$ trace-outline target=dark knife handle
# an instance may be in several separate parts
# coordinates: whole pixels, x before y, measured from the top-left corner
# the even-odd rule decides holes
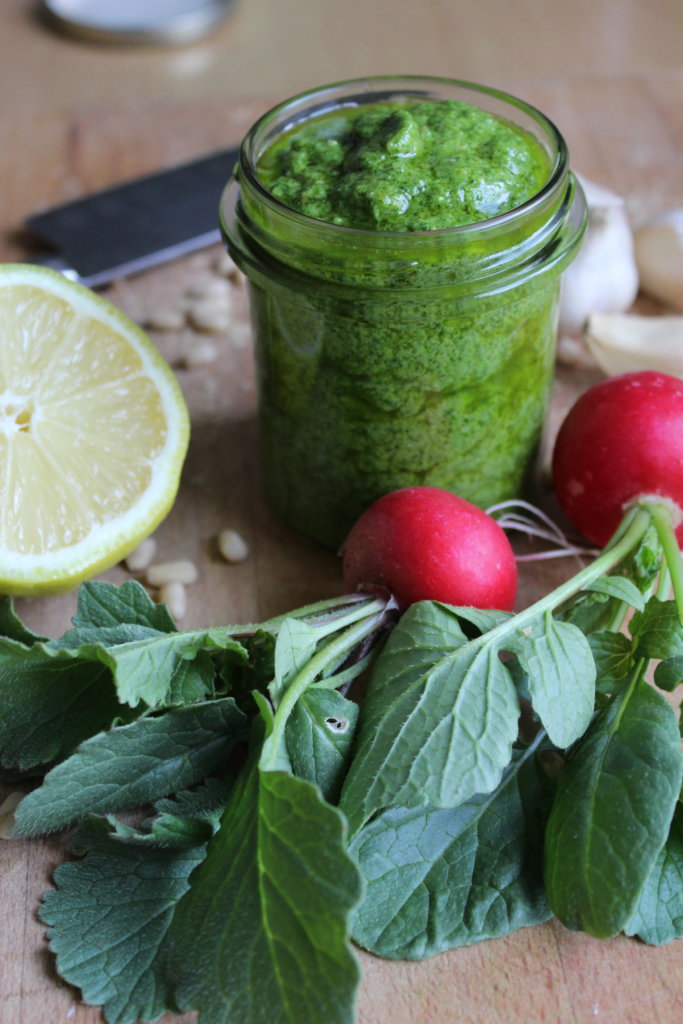
[[[219,241],[218,208],[220,197],[237,161],[238,148],[229,148],[200,159],[143,177],[31,216],[26,222],[27,227],[55,250],[55,254],[41,261],[58,268],[68,276],[91,287],[107,283],[116,278],[143,270]]]

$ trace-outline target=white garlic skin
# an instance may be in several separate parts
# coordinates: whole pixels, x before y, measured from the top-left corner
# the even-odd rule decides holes
[[[608,375],[614,375],[645,370],[653,370],[683,378],[683,316],[642,316],[634,314],[603,314],[595,313],[589,318],[584,337],[591,355],[600,368]]]
[[[655,298],[675,308],[683,310],[683,207],[666,211],[635,232],[635,253],[642,289]]]
[[[633,235],[627,216],[623,198],[581,176],[577,176],[585,192],[588,205],[588,223],[583,243],[578,255],[562,276],[558,330],[561,337],[581,331],[590,315],[595,312],[622,313],[630,307],[638,293],[639,277],[635,259]]]

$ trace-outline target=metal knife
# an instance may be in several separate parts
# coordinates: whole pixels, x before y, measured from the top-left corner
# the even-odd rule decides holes
[[[70,278],[90,287],[102,286],[119,277],[138,272],[215,243],[220,240],[218,209],[221,194],[232,173],[239,150],[235,147],[104,190],[29,217],[26,222],[27,228],[50,247],[51,251],[33,260],[54,267]]]

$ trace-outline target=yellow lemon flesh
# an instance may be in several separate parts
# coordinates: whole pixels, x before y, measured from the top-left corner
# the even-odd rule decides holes
[[[118,309],[93,292],[46,268],[24,264],[0,264],[0,592],[7,594],[38,594],[68,590],[123,558],[162,521],[174,502],[189,438],[189,416],[175,376],[146,335]]]

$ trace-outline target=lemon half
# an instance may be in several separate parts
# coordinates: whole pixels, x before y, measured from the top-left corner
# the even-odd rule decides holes
[[[35,594],[64,591],[124,558],[167,515],[175,498],[189,438],[189,416],[176,377],[148,337],[117,308],[93,292],[48,269],[28,264],[0,264],[0,592],[7,594]]]

